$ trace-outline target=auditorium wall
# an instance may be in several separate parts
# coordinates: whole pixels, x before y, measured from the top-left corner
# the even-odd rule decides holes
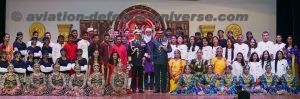
[[[214,32],[215,36],[218,29],[225,30],[228,25],[234,23],[240,25],[242,29],[242,33],[244,34],[248,31],[252,31],[256,39],[261,40],[261,33],[264,31],[269,31],[270,35],[270,39],[274,41],[276,33],[276,0],[7,0],[6,5],[6,32],[11,34],[11,41],[13,41],[15,37],[17,32],[23,32],[25,41],[29,40],[29,28],[32,23],[36,22],[40,22],[44,24],[47,31],[52,33],[52,41],[56,41],[58,35],[58,31],[57,24],[74,24],[73,28],[80,30],[79,29],[79,21],[75,20],[62,19],[58,20],[58,13],[77,14],[83,14],[88,16],[97,12],[100,14],[105,14],[107,15],[110,11],[113,14],[118,14],[127,8],[133,5],[140,4],[144,4],[152,8],[161,14],[190,14],[188,15],[197,14],[211,14],[215,17],[221,14],[229,15],[230,14],[236,15],[237,14],[247,14],[248,16],[246,21],[244,20],[237,21],[233,20],[204,20],[198,21],[196,16],[195,20],[190,20],[189,27],[190,35],[194,35],[195,32],[199,31],[199,25],[204,24],[214,24],[216,27]],[[55,14],[56,19],[49,19],[50,14]],[[49,16],[45,19],[44,16]]]

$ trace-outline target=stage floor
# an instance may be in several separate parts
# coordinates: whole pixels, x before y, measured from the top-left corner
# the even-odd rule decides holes
[[[0,99],[232,99],[236,96],[227,96],[223,95],[219,96],[197,96],[195,95],[191,96],[173,95],[168,94],[164,93],[155,93],[147,91],[146,93],[140,94],[139,93],[133,94],[129,96],[117,97],[113,96],[95,97],[90,96],[80,97],[62,96],[0,96]],[[251,99],[299,99],[300,95],[300,94],[296,95],[251,95]]]

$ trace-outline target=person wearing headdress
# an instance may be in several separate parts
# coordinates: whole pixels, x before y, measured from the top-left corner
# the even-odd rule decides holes
[[[30,51],[34,53],[34,59],[40,59],[42,55],[41,48],[40,46],[37,46],[37,38],[35,37],[34,36],[31,40],[31,45],[27,47],[27,52],[31,52]]]
[[[93,67],[95,71],[95,72],[92,73],[88,78],[87,83],[89,91],[88,91],[90,96],[102,96],[104,93],[104,89],[105,83],[104,74],[100,72],[100,68],[98,64],[97,66],[93,66]]]
[[[29,77],[29,87],[27,91],[26,89],[26,93],[28,93],[28,95],[33,95],[38,96],[45,95],[47,91],[46,80],[45,74],[41,72],[40,68],[40,64],[36,63],[35,65],[34,63],[34,71]]]
[[[122,96],[127,95],[126,88],[126,75],[122,70],[122,64],[120,63],[119,62],[116,68],[116,70],[113,74],[110,80],[113,91],[110,94],[110,95],[115,96]]]
[[[43,51],[42,54],[42,58],[39,62],[41,70],[41,72],[42,72],[48,77],[49,74],[52,73],[53,69],[53,66],[52,65],[54,64],[52,60],[53,59],[49,59],[49,55],[48,51]]]
[[[278,88],[277,85],[277,78],[275,74],[271,72],[272,66],[271,68],[270,64],[267,64],[265,68],[266,72],[267,73],[265,73],[260,77],[261,85],[262,89],[263,87],[264,93],[273,94],[277,94],[278,89],[276,88]]]
[[[150,28],[146,28],[145,32],[145,36],[144,34],[143,38],[146,43],[147,47],[147,52],[145,52],[149,54],[145,54],[146,58],[144,64],[144,73],[145,71],[144,82],[145,90],[149,90],[147,89],[153,90],[154,88],[154,69],[152,56],[149,56],[152,54],[151,47],[153,44],[153,30]]]
[[[16,72],[16,75],[17,73],[20,79],[21,84],[25,85],[26,81],[26,64],[21,58],[21,53],[19,51],[15,51],[14,54],[14,59],[10,62],[13,64],[15,72]]]
[[[220,90],[220,94],[228,94],[232,95],[233,94],[237,94],[236,88],[238,80],[237,82],[237,76],[236,76],[231,73],[232,68],[229,64],[229,66],[227,66],[225,70],[225,74],[223,75],[220,81],[220,85],[219,86]]]
[[[202,90],[203,90],[205,94],[209,94],[212,95],[217,94],[219,90],[215,85],[217,78],[217,74],[216,76],[213,72],[213,66],[211,65],[209,65],[207,69],[207,73],[201,76],[197,84],[198,84],[199,88],[200,86]]]
[[[48,79],[49,89],[50,92],[48,93],[51,95],[57,96],[64,95],[64,94],[66,90],[67,84],[67,80],[65,78],[64,74],[63,74],[59,72],[60,68],[60,65],[56,64],[53,67],[53,72],[49,75]]]
[[[289,66],[287,66],[286,69],[287,73],[282,75],[280,79],[281,81],[282,90],[281,88],[280,91],[285,94],[298,94],[300,90],[298,85],[296,76],[292,74],[293,72],[292,73],[292,68]]]
[[[71,76],[68,84],[69,90],[67,93],[67,95],[72,96],[84,96],[85,94],[84,87],[85,89],[87,78],[86,80],[86,75],[80,72],[81,71],[81,67],[77,64],[76,63],[74,70],[75,68],[75,74],[74,74]]]
[[[175,50],[177,51],[174,51],[174,58],[169,61],[169,67],[170,79],[169,83],[170,81],[170,92],[171,92],[176,89],[178,81],[179,81],[179,79],[181,76],[184,70],[184,68],[187,64],[186,65],[186,60],[182,59],[181,58],[181,52],[179,50]]]
[[[3,43],[0,43],[0,52],[3,52],[1,51],[6,52],[7,56],[6,54],[6,59],[10,61],[11,59],[12,61],[13,55],[13,50],[14,50],[13,46],[10,42],[10,34],[6,33],[5,34],[3,37],[0,38],[3,40]]]
[[[11,95],[9,96],[20,95],[21,93],[21,89],[22,89],[20,81],[18,75],[14,73],[14,66],[12,64],[9,64],[8,68],[7,66],[7,70],[8,72],[4,74],[1,80],[1,85],[2,85],[4,86],[0,86],[0,95]]]
[[[88,52],[88,48],[90,44],[91,43],[87,40],[92,37],[94,34],[92,36],[91,34],[89,38],[89,36],[87,32],[83,32],[82,34],[81,32],[81,38],[82,38],[77,44],[77,49],[82,49],[83,50],[82,53],[82,57],[86,59],[90,58],[89,57]]]
[[[141,30],[137,30],[133,32],[135,33],[135,38],[131,41],[130,41],[128,49],[128,55],[129,59],[131,59],[130,63],[133,65],[132,70],[132,82],[131,84],[133,93],[135,93],[138,85],[138,87],[139,93],[143,93],[144,73],[144,64],[146,59],[147,51],[147,47],[146,42],[140,37],[142,37]],[[138,76],[138,83],[136,83],[136,80]]]
[[[197,94],[201,95],[201,91],[202,93],[203,94],[202,90],[199,88],[201,87],[196,86],[196,81],[197,75],[196,77],[193,73],[192,75],[193,70],[192,70],[191,66],[185,66],[184,72],[180,77],[178,81],[177,86],[172,92],[171,90],[171,94],[182,94],[186,95],[193,94],[191,95]]]
[[[239,85],[237,86],[241,86],[243,89],[248,91],[249,92],[254,93],[258,93],[260,89],[260,87],[255,85],[255,81],[253,75],[252,75],[249,73],[250,69],[251,69],[249,65],[247,65],[243,67],[243,71],[242,75],[239,76]]]
[[[201,49],[198,49],[196,53],[198,55],[196,55],[197,57],[196,58],[192,60],[190,64],[193,71],[194,71],[194,75],[196,76],[197,82],[201,76],[206,73],[206,70],[209,62],[207,61],[209,60],[204,60],[203,57],[203,53]]]
[[[23,60],[24,60],[26,53],[27,46],[26,45],[23,41],[23,33],[22,32],[18,32],[17,35],[17,36],[13,44],[14,51],[20,51],[21,52],[21,56]]]

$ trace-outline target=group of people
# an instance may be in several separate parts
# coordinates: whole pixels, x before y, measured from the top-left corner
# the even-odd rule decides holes
[[[217,31],[218,36],[213,36],[213,33],[209,33],[204,37],[198,31],[194,36],[186,37],[182,31],[171,32],[170,29],[163,31],[150,28],[133,30],[134,38],[130,39],[128,29],[121,31],[115,30],[103,35],[95,34],[93,30],[89,28],[86,32],[81,32],[79,39],[77,30],[72,30],[65,43],[65,36],[59,35],[56,43],[51,42],[51,32],[46,32],[41,40],[38,39],[39,33],[35,31],[30,41],[25,44],[23,40],[23,33],[18,32],[14,42],[10,44],[10,34],[6,33],[0,46],[1,59],[0,60],[0,95],[46,95],[95,96],[101,96],[106,95],[121,96],[136,93],[144,93],[144,90],[154,90],[154,93],[189,94],[201,95],[208,94],[236,94],[239,92],[238,87],[251,93],[256,94],[297,94],[298,90],[298,84],[295,72],[294,63],[299,61],[298,50],[290,35],[284,44],[281,36],[277,35],[275,44],[269,40],[269,32],[262,32],[262,41],[257,43],[251,32],[246,33],[247,40],[244,41],[242,34],[238,35],[237,40],[233,36],[233,32],[229,31],[226,39],[222,30]]]

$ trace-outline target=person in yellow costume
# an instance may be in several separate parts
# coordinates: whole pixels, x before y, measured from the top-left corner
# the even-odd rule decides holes
[[[211,64],[214,68],[214,71],[217,76],[216,86],[218,86],[220,84],[220,80],[227,65],[227,63],[226,58],[222,56],[223,51],[221,47],[218,47],[216,50],[216,55],[215,57],[211,59]]]
[[[174,51],[174,58],[170,60],[169,61],[169,65],[170,81],[170,92],[171,92],[176,89],[178,80],[179,80],[181,74],[182,74],[184,67],[185,65],[186,67],[186,60],[182,59],[181,58],[181,52],[179,50],[175,50],[177,51]]]

